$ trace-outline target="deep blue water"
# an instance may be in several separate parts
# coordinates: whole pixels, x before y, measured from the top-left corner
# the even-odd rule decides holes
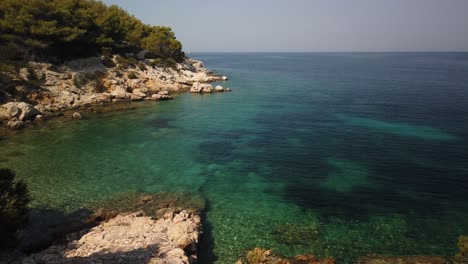
[[[20,151],[24,154],[6,158],[0,163],[12,168],[31,185],[36,205],[45,204],[69,210],[131,190],[154,193],[163,192],[181,192],[203,197],[207,203],[205,234],[201,246],[201,263],[232,263],[248,249],[258,246],[269,248],[286,255],[305,253],[334,257],[347,264],[357,257],[372,253],[398,255],[428,254],[449,256],[455,254],[457,235],[468,234],[468,72],[468,53],[310,53],[306,54],[260,53],[200,53],[190,55],[205,62],[207,67],[231,78],[221,85],[234,89],[232,93],[205,95],[184,94],[169,102],[150,104],[133,111],[92,116],[87,121],[34,129],[24,135],[2,142],[4,151]]]

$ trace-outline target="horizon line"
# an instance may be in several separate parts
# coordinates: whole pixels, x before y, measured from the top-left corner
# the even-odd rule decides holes
[[[296,53],[300,54],[309,53],[468,53],[468,50],[441,50],[439,51],[183,51],[187,54],[200,53]]]

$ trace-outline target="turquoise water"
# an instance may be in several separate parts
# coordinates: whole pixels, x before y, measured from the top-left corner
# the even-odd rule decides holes
[[[200,247],[202,263],[232,263],[247,250],[257,246],[273,249],[288,256],[304,253],[335,257],[342,263],[349,263],[358,256],[374,253],[399,255],[410,254],[432,254],[448,256],[455,254],[457,235],[468,234],[468,79],[468,53],[392,53],[270,54],[266,53],[234,54],[194,54],[208,66],[231,78],[224,85],[233,88],[233,93],[205,95],[181,94],[174,101],[140,104],[136,110],[90,115],[86,121],[49,124],[23,132],[18,136],[1,140],[0,166],[15,169],[19,178],[27,180],[34,198],[33,207],[46,205],[66,211],[72,211],[97,201],[131,192],[154,193],[180,193],[202,196],[206,201],[205,233]]]

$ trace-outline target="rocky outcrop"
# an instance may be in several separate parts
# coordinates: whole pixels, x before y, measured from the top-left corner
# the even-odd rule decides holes
[[[29,120],[33,120],[37,115],[41,114],[35,107],[30,104],[22,102],[12,102],[1,105],[0,106],[0,119],[7,120],[9,120],[15,118],[21,121]]]
[[[119,215],[89,230],[70,235],[67,244],[53,246],[41,252],[23,259],[22,264],[35,264],[34,259],[46,259],[49,264],[62,263],[168,263],[178,263],[183,264],[196,263],[197,259],[196,253],[199,236],[201,232],[201,221],[199,215],[184,210],[179,212],[169,209],[162,217],[156,220],[140,212],[124,215]]]
[[[21,68],[15,78],[21,83],[28,83],[32,87],[17,86],[27,98],[20,99],[32,103],[12,102],[0,106],[0,120],[5,120],[4,124],[12,120],[10,127],[17,129],[23,126],[18,122],[28,120],[34,120],[35,116],[40,114],[47,118],[53,113],[98,105],[127,101],[151,100],[155,101],[172,99],[171,94],[188,91],[196,93],[206,93],[230,91],[230,89],[218,86],[214,88],[210,83],[217,81],[227,80],[227,77],[214,74],[205,68],[202,62],[188,58],[172,67],[159,66],[155,60],[145,59],[146,54],[142,52],[131,58],[124,58],[117,55],[106,60],[112,60],[112,66],[104,66],[102,58],[95,57],[76,60],[67,62],[62,65],[54,65],[46,63],[30,62],[27,68]]]
[[[220,85],[218,85],[215,87],[214,88],[211,84],[205,83],[195,82],[192,86],[190,90],[191,93],[204,93],[223,92],[228,92],[232,90],[229,88],[225,88]]]
[[[13,119],[9,121],[8,120],[7,127],[13,130],[17,130],[23,128],[24,126],[24,122],[19,120],[16,118]]]

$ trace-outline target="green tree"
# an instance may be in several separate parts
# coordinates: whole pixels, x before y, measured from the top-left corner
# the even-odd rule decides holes
[[[116,52],[138,51],[146,49],[152,52],[155,57],[179,59],[183,56],[181,43],[177,41],[173,32],[170,28],[143,24],[142,22],[116,5],[107,6],[99,1],[89,0],[0,0],[0,46],[14,46],[26,61],[36,58],[49,59],[53,57],[64,59],[68,57],[81,57],[99,54],[104,48]]]
[[[182,46],[180,42],[174,38],[175,36],[170,27],[163,27],[157,26],[153,27],[151,33],[146,37],[141,40],[141,44],[143,49],[150,51],[155,57],[160,58],[170,58],[179,59],[182,55]]]

